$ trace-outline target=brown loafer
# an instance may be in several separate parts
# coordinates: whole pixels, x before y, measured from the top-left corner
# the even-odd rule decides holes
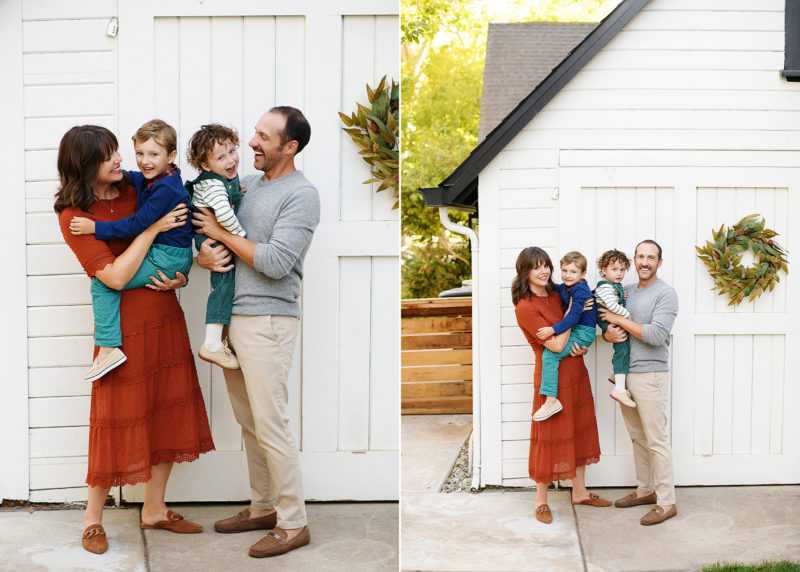
[[[535,508],[535,516],[538,521],[543,523],[548,524],[552,523],[553,519],[552,514],[550,508],[547,504],[543,504]]]
[[[572,504],[575,505],[586,505],[598,507],[607,507],[612,505],[612,502],[601,498],[596,494],[589,492],[589,498],[578,502],[573,501]]]
[[[92,524],[85,528],[82,535],[82,545],[85,550],[97,554],[101,554],[108,550],[108,544],[106,534],[101,524]]]
[[[286,553],[297,548],[304,546],[310,543],[310,532],[307,526],[304,526],[296,536],[291,539],[287,539],[287,534],[285,530],[277,527],[256,543],[249,548],[249,556],[257,558],[270,557]]]
[[[203,527],[196,523],[185,520],[183,516],[171,510],[168,510],[166,520],[159,521],[154,524],[150,525],[143,523],[140,524],[140,528],[144,530],[151,529],[161,529],[183,534],[198,533],[203,531]]]
[[[670,509],[666,511],[660,506],[657,506],[651,509],[648,513],[644,515],[640,521],[640,524],[646,526],[658,524],[664,522],[664,521],[677,515],[677,509],[675,504]]]
[[[224,533],[235,533],[247,531],[263,529],[268,530],[274,529],[277,524],[277,514],[274,512],[266,516],[253,518],[249,507],[234,516],[215,522],[214,528],[217,532]]]
[[[655,491],[654,491],[646,495],[637,498],[636,491],[615,501],[615,506],[619,508],[627,508],[647,504],[656,504],[657,498]]]

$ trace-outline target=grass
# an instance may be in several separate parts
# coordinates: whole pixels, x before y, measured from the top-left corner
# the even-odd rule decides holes
[[[779,562],[765,562],[755,565],[729,564],[730,563],[719,563],[702,568],[703,572],[800,572],[800,562],[781,561]]]

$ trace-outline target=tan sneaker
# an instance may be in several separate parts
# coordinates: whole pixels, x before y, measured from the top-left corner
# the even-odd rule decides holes
[[[101,362],[99,357],[95,359],[90,370],[88,370],[84,376],[85,381],[91,382],[100,378],[126,361],[127,357],[119,348],[114,348]]]
[[[626,389],[624,392],[618,391],[615,389],[611,392],[610,397],[621,404],[631,408],[637,408],[636,403],[632,400],[630,392]]]
[[[543,405],[534,413],[533,418],[534,421],[541,421],[545,420],[561,411],[563,407],[560,401],[557,398],[549,407],[546,403]]]
[[[211,351],[206,348],[205,345],[201,346],[198,355],[203,360],[217,365],[224,369],[231,370],[237,370],[241,368],[237,358],[228,347],[227,340],[222,342],[222,347],[215,351]]]

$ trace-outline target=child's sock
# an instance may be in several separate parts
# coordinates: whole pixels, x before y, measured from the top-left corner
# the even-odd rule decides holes
[[[203,345],[210,351],[218,351],[222,346],[222,340],[223,324],[206,324],[206,337]]]
[[[622,392],[626,391],[626,374],[614,374],[615,384],[615,391]]]

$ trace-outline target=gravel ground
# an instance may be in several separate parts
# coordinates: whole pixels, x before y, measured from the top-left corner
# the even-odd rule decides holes
[[[450,493],[455,492],[471,492],[471,475],[470,470],[469,447],[470,438],[468,436],[461,448],[457,459],[440,492]]]

